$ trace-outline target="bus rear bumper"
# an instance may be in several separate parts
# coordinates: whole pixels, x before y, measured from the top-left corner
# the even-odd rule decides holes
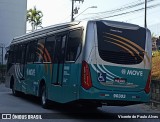
[[[127,92],[115,91],[99,90],[95,88],[91,88],[90,90],[86,90],[82,88],[80,91],[79,99],[82,100],[94,101],[101,102],[103,104],[118,106],[138,104],[141,103],[148,103],[150,100],[150,94],[146,94],[145,91],[133,92]]]

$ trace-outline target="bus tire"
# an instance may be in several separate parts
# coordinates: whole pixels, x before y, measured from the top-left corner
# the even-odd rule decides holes
[[[43,108],[47,109],[48,107],[48,102],[46,90],[46,85],[43,85],[41,88],[41,104]]]

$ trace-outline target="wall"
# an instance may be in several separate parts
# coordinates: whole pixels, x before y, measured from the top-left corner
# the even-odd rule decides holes
[[[15,36],[19,36],[26,33],[26,21],[27,5],[27,0],[0,0],[0,44],[4,44],[5,47],[9,46],[10,43]],[[6,51],[4,49],[4,55]],[[0,59],[0,63],[2,62]]]

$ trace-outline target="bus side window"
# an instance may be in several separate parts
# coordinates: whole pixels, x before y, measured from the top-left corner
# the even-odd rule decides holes
[[[13,54],[12,63],[16,63],[16,45],[14,45],[13,48]]]
[[[34,40],[34,41],[29,42],[28,46],[27,44],[27,58],[26,56],[27,60],[26,58],[27,63],[33,63],[35,59],[35,53],[37,45],[37,41]]]
[[[62,46],[61,42],[62,44],[61,40],[61,36],[57,36],[56,39],[55,53],[54,58],[54,63],[60,63],[61,59],[60,60],[61,56],[61,46]]]
[[[55,36],[49,36],[51,37],[47,37],[45,45],[44,58],[45,59],[44,62],[51,62],[49,63],[53,62],[54,51],[55,45]],[[45,58],[46,56],[46,60]]]
[[[14,52],[15,50],[14,55],[15,61],[14,59],[15,63],[19,62],[17,61],[18,59],[17,60],[18,57],[18,52],[17,54],[18,49],[18,45],[16,44],[14,47]]]
[[[76,61],[76,60],[78,57],[81,51],[82,45],[82,39],[81,38],[82,34],[82,30],[73,30],[75,31],[71,31],[69,34],[69,36],[67,44],[66,57],[66,61]]]
[[[20,44],[18,45],[17,45],[16,58],[16,63],[21,63],[22,53],[22,45]]]
[[[7,72],[9,70],[14,62],[13,58],[14,60],[14,46],[12,46],[14,45],[10,46],[9,50],[9,54],[7,64]]]
[[[41,38],[43,39],[39,39],[37,45],[36,49],[37,47],[36,52],[35,56],[36,54],[35,58],[35,62],[39,63],[43,63],[41,62],[45,61],[45,58],[43,58],[44,54],[45,44],[45,38]]]
[[[21,47],[21,59],[20,63],[23,64],[25,64],[26,51],[27,44],[22,44]]]
[[[14,46],[11,46],[9,50],[9,52],[8,63],[13,63],[14,61],[13,62],[14,56]]]
[[[54,59],[54,63],[64,63],[64,62],[65,57],[64,59],[65,55],[66,41],[66,37],[67,39],[66,33],[64,33],[57,35],[56,38],[56,40],[55,52]]]

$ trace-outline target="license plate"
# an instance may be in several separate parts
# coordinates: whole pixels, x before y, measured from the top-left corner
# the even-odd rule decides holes
[[[125,99],[126,98],[126,94],[113,94],[113,98]]]

